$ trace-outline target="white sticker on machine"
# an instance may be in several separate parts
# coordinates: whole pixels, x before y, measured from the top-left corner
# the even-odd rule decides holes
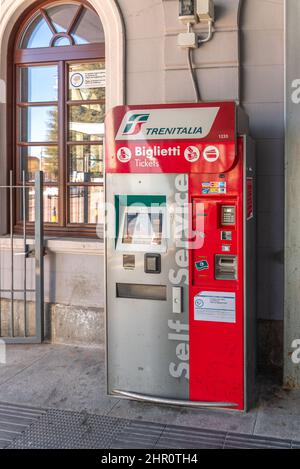
[[[215,322],[228,323],[236,323],[236,294],[227,292],[200,292],[194,299],[194,319],[197,321]]]

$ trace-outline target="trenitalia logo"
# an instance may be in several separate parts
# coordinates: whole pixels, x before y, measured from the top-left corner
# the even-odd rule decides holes
[[[167,140],[202,139],[208,136],[211,130],[220,109],[219,107],[203,107],[201,108],[170,108],[133,110],[126,112],[116,136],[116,141],[133,140],[156,140],[160,139]]]
[[[128,120],[126,125],[125,126],[123,134],[125,136],[134,135],[138,134],[141,130],[142,125],[146,123],[148,121],[150,114],[133,114]]]

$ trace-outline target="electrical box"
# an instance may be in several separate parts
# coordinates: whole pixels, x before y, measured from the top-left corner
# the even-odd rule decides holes
[[[192,24],[198,22],[198,17],[196,11],[196,1],[198,0],[180,0],[179,3],[179,20],[185,24]]]
[[[215,14],[214,13],[214,4],[213,0],[196,0],[196,11],[200,22],[205,21],[214,21]]]
[[[196,33],[192,32],[189,32],[185,33],[180,33],[178,36],[177,44],[179,47],[186,48],[197,48],[198,42]]]
[[[256,225],[255,198],[255,168],[254,145],[248,134],[246,115],[234,102],[209,102],[211,103],[122,106],[117,106],[106,117],[106,201],[109,206],[107,213],[106,266],[107,382],[109,395],[149,402],[186,406],[223,408],[243,411],[248,409],[254,400],[256,306],[255,295],[255,239]]]

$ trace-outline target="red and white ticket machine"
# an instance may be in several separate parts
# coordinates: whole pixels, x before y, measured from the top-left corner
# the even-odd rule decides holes
[[[255,246],[256,221],[255,206],[255,167],[254,144],[248,134],[248,118],[236,102],[210,102],[193,104],[118,106],[109,113],[106,120],[106,201],[108,205],[106,223],[106,273],[107,381],[109,394],[143,401],[197,407],[215,407],[242,411],[248,409],[254,399],[256,303]]]

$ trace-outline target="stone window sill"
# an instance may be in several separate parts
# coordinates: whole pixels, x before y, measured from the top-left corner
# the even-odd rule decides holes
[[[104,256],[104,244],[103,240],[97,239],[92,239],[78,238],[80,239],[72,238],[45,238],[45,247],[49,253],[57,253],[79,255],[91,255]],[[11,240],[9,236],[0,237],[0,251],[7,251],[11,249]],[[14,236],[14,249],[15,253],[23,252],[23,237]],[[27,240],[27,245],[34,244],[33,239],[29,237]]]

